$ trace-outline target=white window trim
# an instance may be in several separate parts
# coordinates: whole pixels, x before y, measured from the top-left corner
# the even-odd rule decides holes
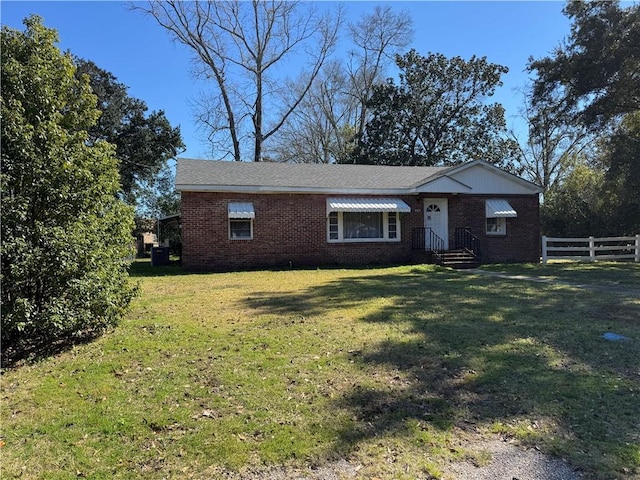
[[[485,220],[485,229],[486,235],[493,236],[506,236],[506,217],[487,217]],[[493,218],[497,220],[498,227],[498,231],[489,231],[487,227],[488,227],[486,220],[490,220],[488,219]]]
[[[399,212],[374,212],[382,214],[383,224],[383,238],[343,238],[344,232],[343,211],[339,211],[337,212],[331,212],[327,217],[326,232],[327,230],[327,239],[328,243],[376,243],[391,242],[396,243],[401,242],[401,222]],[[330,239],[330,223],[331,213],[336,214],[338,219],[338,239]],[[395,213],[396,217],[396,238],[389,238],[389,213]]]
[[[503,199],[490,199],[485,201],[485,233],[489,236],[505,236],[507,233],[507,223],[506,218],[517,217],[517,213],[508,201]],[[496,219],[498,230],[496,231],[489,231],[488,226],[488,219]]]
[[[253,228],[254,220],[251,218],[228,218],[228,236],[229,240],[236,241],[242,241],[253,240],[254,235]],[[243,222],[248,220],[250,223],[250,237],[232,237],[231,224],[233,222]]]

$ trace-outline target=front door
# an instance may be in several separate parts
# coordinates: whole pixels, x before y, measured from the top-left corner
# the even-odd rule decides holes
[[[424,203],[426,238],[426,248],[430,249],[437,246],[432,244],[430,231],[442,239],[444,244],[444,250],[448,250],[449,246],[448,239],[448,200],[445,198],[426,198]]]

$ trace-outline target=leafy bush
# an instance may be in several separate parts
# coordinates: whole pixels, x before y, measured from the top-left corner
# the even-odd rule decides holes
[[[118,167],[113,146],[105,142],[89,144],[86,132],[96,121],[100,113],[86,78],[80,81],[74,77],[75,68],[69,55],[63,55],[55,45],[58,40],[56,31],[43,27],[40,17],[25,19],[25,32],[2,27],[1,99],[2,265],[2,340],[4,349],[35,339],[50,339],[98,332],[107,326],[116,323],[129,304],[134,291],[128,280],[126,259],[132,251],[133,211],[118,199],[119,183]]]

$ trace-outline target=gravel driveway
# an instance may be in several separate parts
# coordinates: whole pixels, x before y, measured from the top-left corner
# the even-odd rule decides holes
[[[489,461],[484,465],[478,466],[466,461],[453,463],[442,467],[443,480],[582,480],[582,475],[563,460],[546,455],[534,449],[526,449],[509,442],[497,439],[485,440],[466,446],[469,450],[489,456]],[[388,477],[364,476],[360,474],[361,466],[352,464],[345,460],[341,460],[312,468],[293,469],[276,468],[265,471],[246,472],[242,474],[229,474],[218,477],[232,480],[339,480],[356,479],[379,480]]]
[[[453,480],[562,480],[581,480],[582,475],[565,462],[560,459],[548,456],[534,449],[525,449],[508,442],[495,439],[481,442],[476,445],[472,450],[488,452],[491,458],[487,465],[477,466],[467,462],[451,464],[451,469],[446,474],[445,478]]]

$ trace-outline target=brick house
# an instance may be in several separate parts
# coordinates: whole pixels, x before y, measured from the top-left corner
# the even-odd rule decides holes
[[[224,270],[334,265],[399,264],[433,262],[455,265],[456,261],[466,265],[503,262],[538,262],[540,257],[539,187],[483,161],[474,161],[454,167],[411,167],[356,165],[258,163],[178,159],[176,187],[181,193],[182,263],[187,270]]]

